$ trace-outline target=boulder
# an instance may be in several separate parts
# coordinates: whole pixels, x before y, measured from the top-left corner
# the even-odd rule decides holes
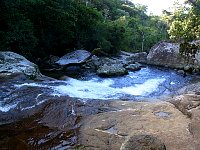
[[[7,74],[11,74],[22,73],[29,77],[30,78],[36,78],[41,76],[41,74],[39,70],[37,65],[29,61],[24,57],[20,55],[13,52],[9,52],[9,51],[4,52],[0,51],[0,73]]]
[[[149,53],[147,57],[147,63],[151,65],[155,65],[168,67],[172,68],[183,69],[186,63],[183,57],[179,54],[179,50],[180,44],[178,43],[174,43],[163,41],[155,45],[151,48]]]
[[[138,53],[133,53],[129,56],[126,58],[126,62],[127,61],[130,63],[138,62],[141,63],[145,63],[146,65],[147,61],[147,53],[145,52],[142,52]]]
[[[91,53],[85,50],[78,50],[74,51],[65,55],[59,59],[56,63],[62,66],[63,65],[74,64],[78,64],[82,62],[88,58],[90,57]]]
[[[133,136],[128,139],[126,143],[122,146],[120,150],[166,150],[166,148],[164,144],[157,138],[151,135],[135,135],[137,136]]]
[[[120,57],[121,58],[113,57],[99,57],[99,58],[95,60],[93,58],[93,61],[97,68],[98,68],[106,64],[107,65],[109,66],[115,64],[120,64],[124,66],[127,66],[128,65],[126,61],[124,60],[126,59],[124,59]]]
[[[141,65],[138,63],[134,63],[136,64],[131,64],[127,66],[126,67],[127,70],[133,71],[137,71],[141,69]]]
[[[188,43],[182,43],[182,46],[180,43],[176,43],[164,41],[162,41],[152,47],[147,57],[147,63],[151,65],[155,65],[167,67],[172,68],[181,69],[187,72],[197,72],[199,71],[200,59],[200,52],[198,48],[200,47],[199,41],[196,41]],[[190,54],[189,52],[188,56],[183,56],[185,55],[180,54],[180,48],[184,48],[185,46],[185,51],[190,51],[190,48],[194,47],[197,48],[195,54]]]
[[[124,68],[122,64],[114,64],[110,65],[104,64],[102,67],[101,65],[97,71],[97,74],[100,76],[108,77],[113,76],[120,76],[128,74],[128,71]]]

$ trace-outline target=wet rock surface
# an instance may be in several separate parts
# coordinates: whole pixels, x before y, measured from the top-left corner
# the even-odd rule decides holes
[[[133,71],[137,71],[141,69],[142,65],[141,65],[137,63],[135,64],[131,64],[127,66],[126,67],[127,70]]]
[[[147,53],[145,52],[141,52],[139,53],[135,53],[129,54],[129,56],[125,58],[126,62],[127,60],[129,64],[137,62],[146,64],[147,62]]]
[[[128,74],[128,71],[122,66],[124,65],[117,64],[113,64],[111,65],[104,65],[98,68],[100,69],[97,70],[97,74],[100,76],[107,77],[117,76],[120,76]]]
[[[30,78],[34,78],[41,77],[41,74],[39,70],[37,65],[29,61],[24,57],[13,52],[9,52],[9,51],[4,52],[0,51],[0,70],[1,76],[5,76],[17,73],[22,73],[28,77]]]
[[[77,137],[81,123],[82,118],[86,116],[99,113],[103,111],[108,111],[106,107],[109,102],[104,102],[96,100],[94,101],[88,100],[88,102],[86,103],[79,99],[75,98],[71,98],[68,96],[59,96],[51,95],[52,90],[47,87],[33,87],[27,86],[19,87],[13,86],[16,84],[20,84],[25,82],[31,84],[36,83],[40,83],[47,81],[53,81],[55,80],[47,77],[45,77],[32,81],[28,77],[21,73],[17,73],[9,76],[1,76],[0,81],[1,84],[0,89],[1,94],[0,97],[1,110],[0,111],[0,149],[54,149],[63,148],[67,149],[72,148],[77,146]]]

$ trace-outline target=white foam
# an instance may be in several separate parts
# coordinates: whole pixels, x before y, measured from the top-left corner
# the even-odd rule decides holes
[[[102,82],[98,82],[94,80],[86,81],[81,81],[74,79],[70,79],[68,83],[68,85],[62,85],[54,87],[51,87],[54,89],[54,93],[52,94],[64,95],[68,95],[72,97],[86,98],[99,99],[112,99],[119,98],[120,95],[124,94],[128,94],[136,96],[145,96],[152,93],[152,92],[156,91],[158,87],[161,83],[165,81],[165,79],[161,78],[157,78],[159,79],[150,79],[143,83],[144,84],[139,84],[128,87],[120,88],[109,87],[115,82],[110,79],[106,79]]]
[[[175,82],[170,82],[171,85],[175,85]]]
[[[163,78],[149,79],[142,84],[138,84],[127,87],[119,88],[110,87],[115,82],[111,79],[104,79],[103,81],[99,81],[95,78],[92,79],[88,81],[83,81],[71,78],[68,78],[65,85],[52,86],[44,85],[33,83],[26,83],[19,85],[15,85],[18,87],[26,86],[30,86],[47,87],[55,91],[51,93],[51,95],[56,96],[68,95],[72,97],[86,98],[97,99],[112,99],[119,98],[119,96],[125,94],[129,94],[135,96],[146,96],[157,90],[158,86],[163,82],[166,80]]]
[[[134,86],[129,87],[125,87],[120,90],[123,92],[131,95],[140,96],[145,96],[157,90],[158,86],[166,80],[162,78],[158,79],[150,79],[145,82],[142,84],[138,84]]]
[[[114,84],[114,80],[112,78],[110,79],[104,79],[100,81],[96,78],[94,78],[88,81],[83,81],[71,78],[68,78],[68,80],[64,82],[62,82],[62,85],[54,85],[54,86],[46,84],[45,85],[41,84],[33,83],[26,83],[18,85],[14,85],[19,88],[20,88],[24,86],[41,87],[52,89],[52,93],[50,93],[51,95],[56,96],[62,96],[67,95],[72,97],[76,97],[84,99],[116,99],[120,98],[120,96],[127,94],[135,96],[147,96],[158,89],[158,86],[166,80],[163,78],[147,79],[144,83],[140,84],[135,84],[131,86],[127,87],[117,88],[110,86]],[[7,105],[2,107],[0,104],[0,111],[6,112],[13,108],[14,108],[18,105],[16,104],[12,105]],[[22,108],[22,110],[24,110],[32,108],[44,102],[45,100],[38,102],[38,99],[43,93],[37,95],[36,100],[37,105],[30,106],[26,108]],[[73,107],[72,108],[72,114],[75,114]],[[52,83],[54,82],[50,82],[48,83]]]
[[[7,112],[11,109],[16,107],[17,105],[18,104],[14,104],[12,105],[6,105],[4,106],[0,105],[0,111],[5,112]]]
[[[101,82],[97,82],[95,78],[91,80],[87,81],[82,81],[74,79],[70,78],[72,79],[68,79],[67,85],[61,85],[54,87],[50,87],[55,90],[53,94],[62,95],[68,95],[72,97],[86,98],[99,99],[105,99],[109,97],[111,95],[116,94],[116,89],[109,86],[112,85],[114,82],[110,79],[105,79],[105,80]]]
[[[48,85],[43,85],[35,83],[22,83],[24,84],[16,85],[14,86],[19,88],[24,86],[37,87],[48,87]]]

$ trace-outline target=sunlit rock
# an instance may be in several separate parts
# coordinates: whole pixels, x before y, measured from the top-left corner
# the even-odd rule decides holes
[[[59,59],[56,63],[60,65],[66,65],[74,63],[80,63],[90,56],[91,54],[91,53],[85,50],[77,50],[75,51],[74,51],[65,55]]]
[[[176,68],[180,69],[184,68],[185,64],[185,61],[183,57],[179,54],[179,50],[180,44],[176,43],[164,42],[160,42],[152,47],[147,57],[147,63],[153,65],[163,66],[172,68]]]
[[[197,42],[186,43],[188,44],[186,48],[182,50],[184,53],[182,54],[180,49],[185,47],[184,46],[182,42],[182,47],[180,43],[176,43],[164,41],[158,43],[151,48],[149,53],[147,57],[147,63],[151,65],[155,65],[167,67],[172,68],[181,69],[187,72],[199,72],[200,56],[198,48],[199,46],[198,40]],[[193,46],[198,49],[196,50],[195,48],[195,54],[191,54],[189,48],[193,48],[191,47]],[[192,51],[194,49],[191,49],[191,50]]]
[[[156,137],[155,137],[151,135],[138,135],[130,137],[129,138],[124,144],[121,148],[120,150],[166,150],[166,148],[163,142]]]
[[[29,77],[29,78],[33,78],[33,79],[37,77],[41,76],[41,74],[39,70],[37,65],[29,61],[24,57],[20,55],[13,52],[8,52],[9,51],[5,52],[0,52],[0,73],[4,73],[5,74],[10,75],[14,73],[22,73]]]

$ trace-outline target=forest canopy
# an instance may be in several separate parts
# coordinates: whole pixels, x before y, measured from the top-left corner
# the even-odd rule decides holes
[[[172,12],[165,11],[163,16],[146,15],[147,8],[146,6],[133,4],[131,1],[123,0],[8,0],[0,0],[0,49],[13,51],[33,59],[38,57],[42,58],[51,54],[60,56],[77,49],[85,49],[91,51],[96,48],[100,48],[105,52],[109,54],[116,54],[121,50],[132,52],[147,51],[156,43],[161,40],[168,39],[169,36],[172,39],[195,39],[199,38],[200,25],[199,10],[197,6],[199,6],[199,0],[194,1],[198,5],[193,5],[189,9],[184,6],[177,6],[176,11]]]

